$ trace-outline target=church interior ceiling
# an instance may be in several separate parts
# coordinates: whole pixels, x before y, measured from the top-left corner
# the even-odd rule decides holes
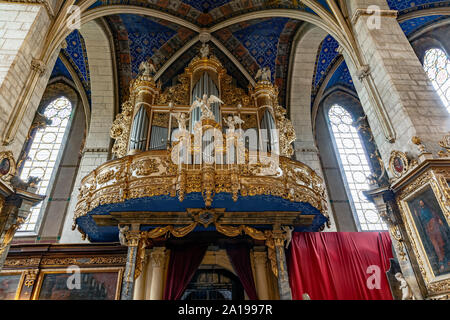
[[[128,84],[137,74],[139,63],[150,58],[158,70],[188,42],[199,34],[188,28],[159,18],[131,14],[116,14],[105,17],[106,23],[112,34],[115,49],[120,99],[122,103],[127,96]],[[286,106],[286,92],[288,80],[289,55],[295,35],[303,22],[287,18],[275,17],[248,20],[219,29],[212,34],[233,56],[253,78],[259,69],[267,66],[271,69],[272,81],[278,86],[280,103]],[[225,20],[245,13],[254,12],[270,8],[293,8],[316,14],[299,1],[283,0],[246,1],[214,0],[201,1],[185,0],[168,1],[110,0],[101,0],[94,3],[90,9],[106,6],[123,5],[125,4],[155,9],[180,17],[200,27],[210,27]],[[312,83],[312,104],[317,93],[330,71],[334,70],[325,86],[325,90],[337,85],[356,91],[346,63],[338,52],[339,43],[330,35],[326,36],[318,50]],[[67,47],[61,50],[65,57],[83,85],[87,95],[90,100],[90,82],[89,67],[85,45],[81,33],[75,29],[66,39]],[[419,10],[450,6],[450,1],[432,0],[387,0],[390,9],[399,11],[397,17]],[[171,86],[178,75],[182,73],[200,46],[199,42],[182,53],[160,77],[163,86]],[[427,16],[415,17],[400,22],[400,26],[408,37],[428,26],[449,18],[435,14]],[[214,54],[221,60],[231,76],[235,79],[239,87],[246,89],[249,81],[220,48],[210,42]],[[71,79],[70,74],[60,59],[56,62],[51,78],[61,76]],[[329,10],[325,0],[319,0],[322,5]]]

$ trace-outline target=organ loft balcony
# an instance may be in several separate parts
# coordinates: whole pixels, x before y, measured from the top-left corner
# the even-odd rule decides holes
[[[163,88],[161,82],[154,79],[155,69],[151,62],[145,61],[141,64],[137,78],[131,81],[129,98],[123,105],[111,128],[111,137],[116,140],[113,147],[114,159],[104,163],[82,179],[74,217],[74,227],[92,242],[118,240],[120,226],[125,224],[138,226],[139,230],[148,232],[169,231],[177,237],[195,230],[215,230],[238,234],[246,230],[235,226],[252,226],[252,230],[270,229],[274,226],[291,226],[297,231],[320,231],[328,222],[326,200],[323,180],[308,166],[292,159],[293,153],[292,143],[296,137],[291,121],[286,118],[286,110],[278,104],[278,89],[272,84],[269,67],[259,70],[255,84],[245,90],[236,86],[219,60],[210,53],[207,45],[203,45],[200,54],[191,61],[175,86]]]

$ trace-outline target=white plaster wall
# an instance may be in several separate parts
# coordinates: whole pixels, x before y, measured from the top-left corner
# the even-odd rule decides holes
[[[292,68],[290,87],[290,97],[289,101],[290,105],[290,114],[297,138],[294,144],[296,160],[300,161],[314,169],[319,176],[324,177],[318,153],[318,151],[312,131],[311,104],[311,91],[316,57],[320,44],[327,34],[323,29],[310,25],[301,32],[299,40],[295,45],[294,56],[292,62]],[[336,226],[334,217],[327,194],[328,208],[328,213],[330,217],[331,228],[326,228],[325,231],[336,231]]]
[[[90,126],[88,130],[83,157],[81,161],[77,176],[72,193],[60,241],[62,243],[76,243],[83,242],[81,235],[77,230],[72,231],[73,217],[79,191],[81,179],[97,167],[108,160],[108,154],[110,143],[110,137],[109,133],[114,117],[114,84],[112,60],[112,55],[109,41],[104,32],[97,23],[92,21],[82,26],[80,31],[85,41],[89,65],[91,85],[91,111]]]

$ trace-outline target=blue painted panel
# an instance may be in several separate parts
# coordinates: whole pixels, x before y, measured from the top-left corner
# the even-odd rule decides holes
[[[59,76],[63,76],[70,80],[74,81],[73,80],[69,72],[66,67],[63,63],[60,58],[58,58],[52,71],[50,78],[58,77]]]
[[[128,32],[129,42],[133,76],[137,76],[140,63],[152,57],[152,55],[177,33],[176,31],[163,25],[141,16],[128,14],[119,14]]]
[[[118,231],[117,227],[98,227],[93,220],[92,215],[107,215],[111,212],[155,211],[160,212],[171,211],[176,212],[178,211],[185,212],[187,208],[204,208],[204,202],[201,193],[191,193],[186,196],[184,201],[180,202],[177,197],[171,197],[167,195],[152,197],[147,197],[128,200],[122,203],[102,205],[91,211],[88,215],[78,218],[77,222],[81,229],[88,234],[92,242],[97,242],[118,241]],[[235,203],[232,199],[231,194],[225,193],[220,193],[215,196],[212,204],[212,208],[226,208],[227,211],[234,212],[258,211],[262,212],[267,211],[298,211],[303,214],[316,215],[311,226],[303,228],[298,228],[298,231],[318,231],[319,227],[325,223],[326,219],[319,211],[308,203],[294,202],[279,197],[267,195],[240,197]]]
[[[272,18],[272,19],[255,24],[235,32],[233,34],[243,45],[249,52],[261,68],[266,66],[270,67],[272,75],[272,80],[274,79],[275,71],[275,62],[277,53],[279,37],[283,30],[288,19],[286,18]]]

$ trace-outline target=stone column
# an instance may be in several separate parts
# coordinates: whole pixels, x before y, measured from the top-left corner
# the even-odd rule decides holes
[[[52,6],[47,1],[40,1],[43,5],[37,3],[29,4],[4,2],[0,3],[0,110],[0,132],[1,138],[0,151],[11,150],[16,160],[19,155],[50,75],[57,56],[57,51],[45,64],[42,60],[41,54],[52,19]]]
[[[284,234],[282,230],[273,230],[272,233],[273,235],[274,247],[276,255],[278,271],[278,278],[277,276],[278,285],[280,300],[292,300],[292,295],[289,283],[289,279],[288,275],[285,255],[284,244],[285,239]]]
[[[150,262],[152,265],[152,278],[151,285],[150,300],[163,300],[164,268],[166,256],[166,249],[163,247],[155,247],[152,251],[150,255]]]
[[[364,66],[357,71],[352,63],[348,65],[360,99],[384,163],[387,164],[392,150],[417,150],[410,140],[414,136],[419,136],[429,151],[434,152],[438,150],[438,142],[450,128],[450,116],[425,73],[423,67],[396,19],[396,11],[389,10],[386,0],[376,0],[370,1],[370,5],[379,6],[374,14],[367,9],[369,1],[361,0],[351,0],[349,5],[354,34]],[[383,127],[389,126],[389,122],[394,132],[391,141],[387,139]],[[350,61],[348,53],[344,53],[346,61]],[[380,97],[379,101],[374,101],[373,96]],[[412,156],[418,156],[412,151]],[[380,114],[385,117],[385,122]]]
[[[136,231],[130,231],[125,233],[128,249],[126,266],[124,274],[122,283],[121,300],[132,300],[133,298],[134,289],[135,281],[134,277],[136,264],[136,260],[138,248],[140,237],[140,232]]]
[[[269,300],[268,280],[267,265],[267,254],[264,249],[264,251],[254,251],[253,254],[254,262],[256,277],[256,283],[258,298],[261,300]]]

